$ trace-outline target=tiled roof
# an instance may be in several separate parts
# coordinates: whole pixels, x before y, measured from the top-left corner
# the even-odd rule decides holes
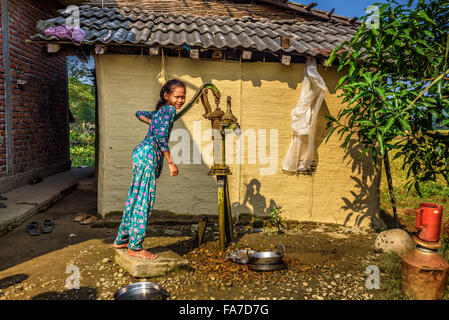
[[[171,13],[167,14],[150,12],[145,10],[122,8],[102,8],[85,5],[80,7],[80,20],[81,28],[87,32],[83,44],[142,44],[150,46],[166,46],[170,45],[179,46],[185,44],[191,47],[210,48],[241,48],[260,51],[285,52],[292,54],[317,56],[319,54],[326,56],[340,43],[353,37],[358,27],[340,23],[320,21],[274,20],[247,17],[241,18],[234,18],[223,16],[210,16],[204,17]],[[45,21],[56,25],[62,25],[69,14],[59,9],[60,16]],[[31,40],[60,40],[54,36],[46,37],[44,32],[30,36]],[[290,37],[290,47],[286,49],[281,48],[281,37]]]

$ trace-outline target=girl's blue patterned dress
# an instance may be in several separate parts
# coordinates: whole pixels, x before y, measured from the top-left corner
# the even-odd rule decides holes
[[[138,144],[132,152],[133,168],[133,175],[127,198],[121,223],[117,236],[115,240],[115,244],[121,244],[128,243],[128,247],[133,250],[141,250],[145,235],[146,224],[152,212],[155,199],[156,187],[156,179],[160,177],[163,164],[163,152],[169,150],[168,143],[176,112],[176,107],[168,105],[162,107],[157,111],[137,111],[136,116],[138,119],[142,115],[152,119],[147,133],[143,141]]]

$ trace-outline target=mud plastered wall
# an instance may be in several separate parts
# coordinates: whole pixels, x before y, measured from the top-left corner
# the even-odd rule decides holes
[[[248,139],[244,138],[244,162],[236,165],[236,142],[234,146],[232,161],[229,165],[233,175],[229,177],[231,202],[234,215],[245,213],[267,216],[275,205],[282,205],[284,218],[302,221],[312,221],[362,226],[377,225],[379,221],[378,171],[374,170],[367,157],[358,160],[361,149],[355,145],[346,153],[335,135],[325,144],[327,114],[336,115],[342,106],[339,92],[332,94],[338,80],[336,69],[326,69],[319,65],[318,70],[324,79],[329,90],[325,98],[318,117],[317,131],[315,137],[317,168],[313,175],[287,176],[282,171],[282,162],[291,141],[290,119],[291,111],[298,99],[303,77],[304,64],[283,65],[279,63],[250,63],[198,60],[186,58],[165,57],[165,78],[162,72],[161,56],[111,55],[95,56],[99,90],[99,131],[100,135],[98,200],[99,212],[103,215],[112,211],[122,211],[132,176],[132,163],[131,154],[134,148],[145,136],[148,126],[135,117],[136,110],[154,110],[162,84],[168,79],[179,78],[187,84],[187,104],[203,83],[214,83],[222,93],[221,108],[226,110],[226,96],[232,96],[232,111],[238,119],[245,136],[250,136],[254,132],[256,138],[255,163],[250,161],[254,151],[249,151]],[[217,190],[215,178],[207,175],[211,163],[211,140],[206,131],[210,126],[210,122],[202,117],[204,110],[198,103],[173,126],[170,145],[172,152],[179,151],[181,138],[177,129],[186,129],[192,139],[189,149],[182,154],[191,162],[178,164],[179,176],[170,178],[166,162],[157,186],[155,209],[170,211],[177,214],[217,214]],[[274,137],[274,131],[277,135],[277,163],[272,171],[259,155],[259,147],[262,155],[274,154],[276,148],[271,148],[270,137]],[[200,150],[203,158],[200,164],[191,163]],[[260,143],[264,131],[267,143],[265,149]],[[210,99],[213,109],[214,105],[211,93]],[[271,167],[276,162],[271,157]]]

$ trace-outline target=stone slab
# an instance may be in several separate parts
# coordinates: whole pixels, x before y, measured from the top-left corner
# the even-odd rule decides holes
[[[167,274],[180,268],[184,268],[189,265],[189,261],[170,250],[164,249],[153,253],[157,254],[158,258],[149,260],[129,256],[127,253],[127,249],[114,249],[115,252],[114,257],[115,262],[132,276],[138,278],[148,278],[162,276]]]

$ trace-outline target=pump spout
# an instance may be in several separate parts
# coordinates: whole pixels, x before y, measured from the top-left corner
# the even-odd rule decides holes
[[[213,84],[207,83],[198,89],[194,96],[186,106],[179,112],[175,115],[174,120],[175,121],[182,117],[186,112],[190,110],[195,103],[198,103],[200,98],[202,103],[206,113],[202,115],[206,118],[210,120],[212,114],[212,110],[207,97],[208,89],[210,89],[214,95],[215,99],[216,108],[219,109],[221,94],[217,87]]]

